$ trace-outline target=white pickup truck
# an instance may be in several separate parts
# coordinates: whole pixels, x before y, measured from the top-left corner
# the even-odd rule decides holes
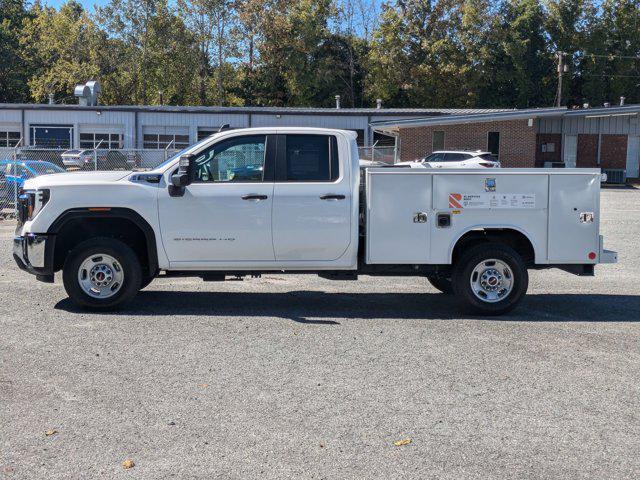
[[[206,280],[223,280],[227,277],[254,276],[269,272],[315,273],[327,279],[354,280],[359,275],[422,276],[443,293],[455,293],[468,309],[487,315],[504,313],[515,307],[527,291],[529,270],[556,267],[578,275],[593,275],[595,264],[617,262],[616,253],[604,250],[599,230],[600,171],[593,169],[537,169],[467,170],[387,168],[360,168],[355,133],[341,130],[302,128],[255,128],[221,132],[196,144],[149,172],[85,172],[45,175],[26,181],[19,198],[19,219],[13,249],[18,266],[49,283],[60,269],[67,294],[79,305],[103,310],[124,305],[157,276],[198,276]]]

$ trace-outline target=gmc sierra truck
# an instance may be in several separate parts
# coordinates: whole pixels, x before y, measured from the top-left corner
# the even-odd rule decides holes
[[[211,280],[277,273],[315,273],[326,279],[355,280],[360,275],[424,277],[440,292],[455,294],[466,308],[484,315],[503,314],[516,306],[527,292],[528,270],[555,267],[577,275],[593,275],[595,264],[617,262],[616,252],[604,250],[599,230],[600,171],[596,169],[464,169],[360,168],[355,132],[312,128],[256,128],[224,131],[193,145],[149,172],[77,172],[42,176],[26,181],[19,196],[18,223],[13,247],[16,264],[42,281],[54,282],[54,273],[61,270],[65,291],[76,304],[95,309],[110,309],[124,305],[157,276],[196,276]]]

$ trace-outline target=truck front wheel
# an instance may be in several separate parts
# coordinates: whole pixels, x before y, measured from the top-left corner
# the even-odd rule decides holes
[[[142,272],[139,260],[134,251],[124,243],[118,240],[110,238],[94,238],[81,243],[68,254],[63,269],[63,281],[66,292],[73,301],[80,306],[98,310],[114,309],[123,306],[134,298],[140,288],[142,280]]]
[[[514,309],[528,290],[528,273],[525,265],[520,255],[513,249],[507,245],[496,243],[485,243],[471,248],[460,257],[454,267],[452,278],[452,284],[455,293],[472,312],[483,315],[499,315]]]

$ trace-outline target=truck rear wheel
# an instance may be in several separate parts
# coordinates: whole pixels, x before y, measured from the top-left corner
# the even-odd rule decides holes
[[[142,282],[142,272],[139,260],[134,251],[128,246],[119,240],[108,238],[95,238],[83,242],[77,246],[68,254],[63,269],[63,281],[66,292],[73,301],[80,306],[98,310],[107,310],[121,307],[133,299],[139,290]]]
[[[428,276],[427,279],[430,284],[435,288],[441,292],[445,294],[453,294],[453,288],[452,284],[451,279],[447,278]]]
[[[528,273],[525,265],[520,255],[513,249],[507,245],[495,243],[486,243],[473,247],[462,255],[454,267],[452,281],[454,292],[472,312],[483,315],[499,315],[514,309],[528,290]]]

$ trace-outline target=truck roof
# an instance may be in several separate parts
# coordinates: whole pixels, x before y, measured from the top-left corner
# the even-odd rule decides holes
[[[329,128],[313,127],[283,126],[265,126],[261,127],[255,127],[236,129],[226,129],[218,133],[223,134],[227,134],[240,131],[250,133],[267,133],[271,132],[296,133],[334,134],[338,133],[347,135],[354,138],[357,138],[357,133],[353,130]]]

